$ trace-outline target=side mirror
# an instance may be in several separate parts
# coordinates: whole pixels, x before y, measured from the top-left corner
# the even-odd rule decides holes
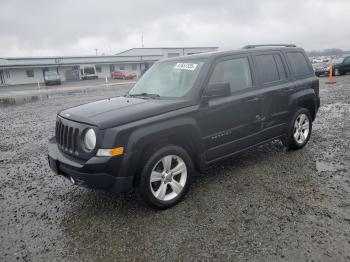
[[[204,97],[208,98],[213,97],[220,97],[229,96],[231,93],[230,87],[230,83],[226,82],[224,83],[217,83],[208,85],[204,93]]]

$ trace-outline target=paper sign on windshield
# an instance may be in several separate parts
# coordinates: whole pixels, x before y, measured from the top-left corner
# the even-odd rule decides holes
[[[174,68],[176,69],[185,70],[194,71],[197,65],[198,64],[190,63],[177,63]]]

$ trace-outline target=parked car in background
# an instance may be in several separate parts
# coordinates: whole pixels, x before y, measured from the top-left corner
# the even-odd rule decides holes
[[[328,76],[329,74],[330,67],[330,63],[332,63],[333,72],[332,72],[334,76],[337,76],[346,74],[350,72],[350,56],[346,56],[348,57],[343,57],[334,59],[330,61],[327,63],[321,63],[313,64],[314,71],[316,76]]]
[[[333,61],[333,74],[336,75],[343,75],[349,73],[350,73],[350,56],[348,56],[346,57],[340,58]]]
[[[330,65],[329,63],[319,62],[320,63],[316,63],[312,65],[315,72],[315,75],[319,77],[322,76],[328,76],[329,74],[329,69]]]
[[[192,179],[198,169],[200,173],[216,162],[278,138],[282,140],[285,146],[292,149],[301,149],[308,143],[312,130],[312,125],[320,105],[319,90],[319,82],[303,49],[290,45],[275,45],[271,46],[249,46],[239,50],[192,55],[168,59],[155,63],[125,96],[103,100],[60,111],[57,116],[55,137],[49,139],[48,154],[49,165],[54,172],[69,179],[73,184],[118,192],[137,191],[145,202],[153,207],[162,209],[170,207],[181,201],[189,189]]]
[[[130,79],[134,79],[136,77],[136,73],[134,72],[130,72],[119,70],[117,71],[113,71],[111,74],[112,78],[115,79],[125,79],[123,80]]]
[[[93,79],[97,79],[98,77],[96,70],[96,69],[95,65],[91,64],[92,65],[81,65],[80,68],[80,76],[81,80]]]
[[[55,71],[45,71],[44,75],[44,79],[45,85],[61,85],[61,79],[59,74]]]

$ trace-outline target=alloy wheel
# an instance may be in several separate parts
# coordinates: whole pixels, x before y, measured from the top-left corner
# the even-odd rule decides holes
[[[164,201],[168,201],[173,199],[177,197],[183,190],[186,184],[187,178],[187,168],[186,164],[183,159],[178,156],[174,155],[166,155],[157,162],[152,169],[152,172],[150,176],[150,186],[152,194],[159,200]]]
[[[298,144],[304,144],[307,139],[309,135],[310,131],[310,121],[307,115],[303,113],[296,118],[294,125],[294,129],[293,136],[295,140]]]

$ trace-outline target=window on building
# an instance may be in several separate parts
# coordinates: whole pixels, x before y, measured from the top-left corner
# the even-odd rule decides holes
[[[124,65],[120,65],[119,68],[121,70],[125,70],[125,66]]]
[[[222,83],[229,83],[232,92],[252,87],[252,81],[250,69],[249,62],[247,58],[238,58],[236,59],[228,60],[220,62],[216,65],[209,81],[209,84]]]
[[[256,56],[256,60],[257,64],[259,77],[263,84],[270,83],[282,80],[286,78],[286,73],[280,56],[278,55],[269,54],[267,55],[260,55]]]
[[[292,71],[293,71],[295,76],[304,76],[310,74],[310,72],[311,72],[305,57],[304,57],[303,53],[299,52],[287,52],[287,56],[290,63],[292,67]]]
[[[96,67],[96,71],[97,73],[101,73],[102,71],[102,67],[100,66],[94,66]]]
[[[30,70],[26,70],[26,73],[27,77],[34,77],[34,70],[28,69]]]
[[[137,64],[132,64],[132,70],[135,71],[137,70]]]
[[[180,56],[180,53],[168,53],[168,58],[176,57]]]

